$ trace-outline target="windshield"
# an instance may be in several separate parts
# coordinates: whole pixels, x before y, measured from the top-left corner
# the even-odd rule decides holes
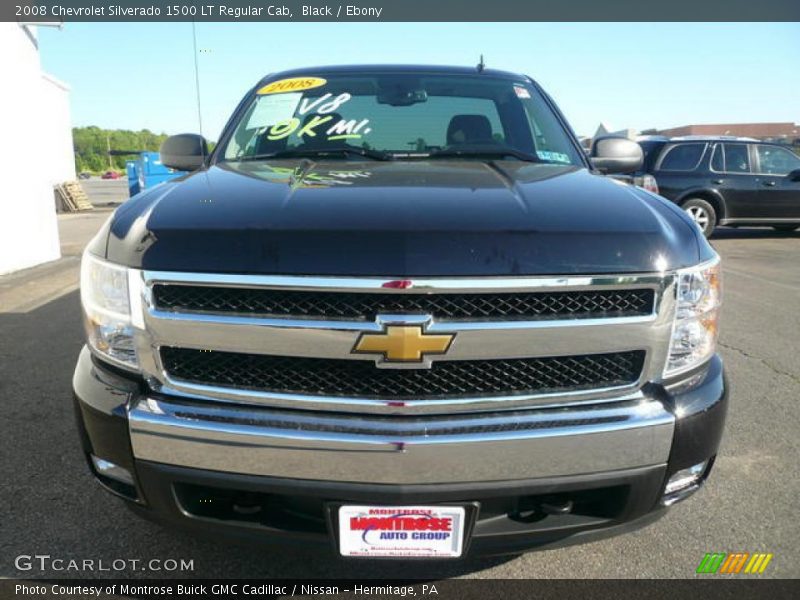
[[[539,92],[527,82],[495,78],[477,73],[473,76],[436,74],[378,73],[370,74],[325,75],[277,80],[260,88],[235,126],[222,154],[225,160],[240,160],[321,155],[345,159],[406,159],[443,157],[462,159],[473,157],[530,161],[563,165],[583,165],[569,136]]]

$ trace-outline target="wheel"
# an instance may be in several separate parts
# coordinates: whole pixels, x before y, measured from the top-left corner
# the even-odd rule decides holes
[[[785,232],[789,232],[797,230],[800,226],[800,225],[792,225],[789,224],[785,225],[774,225],[773,227],[776,231]]]
[[[683,209],[700,229],[705,237],[709,237],[715,228],[716,222],[716,212],[713,206],[705,200],[700,198],[690,198],[681,205]]]

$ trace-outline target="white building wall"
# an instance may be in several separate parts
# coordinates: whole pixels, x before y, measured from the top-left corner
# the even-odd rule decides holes
[[[39,58],[35,27],[26,28],[14,23],[0,23],[0,79],[3,83],[0,95],[0,134],[3,140],[0,146],[0,274],[32,266],[60,258],[60,250],[53,192],[51,182],[58,171],[50,164],[55,151],[43,151],[54,135],[48,129],[63,127],[63,105],[56,109],[62,116],[58,117],[42,113],[52,106],[61,106],[61,102],[44,102],[43,95],[44,86],[53,86],[43,80]],[[71,146],[68,154],[72,160],[73,152]],[[67,128],[69,119],[67,110]],[[63,145],[63,139],[57,143]]]
[[[47,143],[42,149],[42,174],[51,185],[57,184],[76,179],[74,151],[70,111],[70,91],[68,85],[43,72],[40,112],[43,118],[42,125],[47,133]]]

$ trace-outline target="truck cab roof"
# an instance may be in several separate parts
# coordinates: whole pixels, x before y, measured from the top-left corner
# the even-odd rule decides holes
[[[315,76],[321,73],[347,75],[345,74],[390,73],[450,74],[455,75],[475,75],[514,80],[531,80],[527,75],[496,69],[461,66],[404,64],[362,64],[360,65],[335,65],[299,68],[270,73],[263,77],[259,82],[265,82],[273,79],[306,76]]]

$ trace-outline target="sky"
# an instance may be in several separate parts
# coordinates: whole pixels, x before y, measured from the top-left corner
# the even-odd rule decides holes
[[[531,75],[553,97],[579,135],[592,135],[601,121],[616,129],[664,128],[689,124],[786,121],[800,122],[800,23],[625,23],[200,23],[196,24],[202,132],[214,141],[243,94],[265,74],[289,68],[353,63],[475,65],[483,53],[486,66]],[[40,53],[43,70],[70,85],[73,125],[137,130],[145,128],[158,133],[200,132],[195,81],[192,23],[68,23],[61,29],[40,29]]]

